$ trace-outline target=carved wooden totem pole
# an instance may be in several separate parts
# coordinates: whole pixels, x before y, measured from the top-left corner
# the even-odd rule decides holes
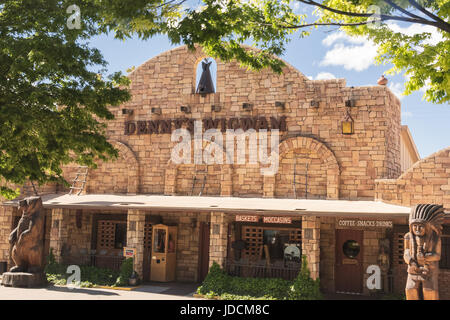
[[[409,220],[409,225],[410,231],[404,236],[404,259],[408,267],[407,271],[408,275],[405,292],[406,291],[406,300],[439,300],[438,286],[439,264],[441,256],[441,238],[442,224],[444,216],[444,211],[442,205],[426,204],[419,204],[412,208]]]
[[[34,287],[43,285],[45,283],[43,255],[44,223],[44,212],[41,197],[30,197],[19,201],[19,210],[23,212],[17,227],[10,234],[9,240],[12,247],[11,254],[12,259],[15,264],[8,272],[3,274],[2,284],[7,286]]]

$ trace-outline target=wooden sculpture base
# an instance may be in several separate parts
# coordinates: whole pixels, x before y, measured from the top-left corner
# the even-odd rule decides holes
[[[2,280],[1,284],[4,286],[13,287],[31,288],[44,287],[47,283],[46,278],[44,273],[39,273],[11,272],[7,272],[2,274]]]

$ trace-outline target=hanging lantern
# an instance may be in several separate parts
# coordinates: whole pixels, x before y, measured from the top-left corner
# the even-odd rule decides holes
[[[354,121],[350,114],[348,110],[347,111],[346,115],[342,123],[342,133],[345,134],[353,134],[354,132]]]

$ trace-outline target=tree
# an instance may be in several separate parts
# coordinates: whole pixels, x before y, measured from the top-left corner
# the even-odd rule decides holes
[[[392,63],[393,67],[388,73],[395,73],[404,72],[408,79],[405,85],[405,95],[421,88],[426,88],[425,99],[437,103],[444,103],[450,101],[450,25],[448,21],[450,13],[450,0],[343,0],[327,0],[320,3],[313,0],[297,0],[301,3],[318,8],[322,15],[314,24],[320,26],[332,24],[339,25],[347,34],[355,36],[365,36],[379,46],[377,59],[378,63]],[[415,25],[416,32],[409,34],[401,31],[398,25],[393,25],[391,21],[399,21],[409,26]],[[440,39],[434,42],[431,40],[433,30]]]
[[[126,88],[129,80],[118,72],[106,77],[104,68],[107,64],[98,50],[89,46],[88,40],[93,36],[114,29],[121,36],[120,25],[131,16],[138,16],[146,21],[146,27],[151,20],[153,33],[162,31],[159,19],[177,14],[170,5],[160,9],[161,1],[85,0],[79,7],[73,5],[74,1],[42,0],[12,0],[0,3],[0,177],[2,182],[0,194],[11,199],[19,192],[7,187],[8,183],[20,185],[29,180],[42,184],[52,181],[64,183],[61,166],[72,161],[84,165],[95,166],[96,159],[106,160],[117,156],[117,151],[106,141],[104,121],[114,118],[107,106],[116,106],[128,100],[130,95]],[[139,23],[134,23],[133,30],[139,34]],[[140,11],[145,6],[145,12]]]
[[[204,0],[199,8],[188,8],[186,0],[83,0],[74,5],[72,0],[11,0],[0,4],[0,177],[2,181],[21,185],[28,180],[41,184],[52,181],[63,182],[61,166],[70,162],[94,166],[97,159],[106,160],[117,156],[117,151],[107,141],[105,134],[105,121],[114,118],[108,107],[118,105],[128,100],[130,95],[126,88],[129,80],[120,73],[107,76],[104,68],[106,64],[100,52],[89,45],[89,39],[96,35],[113,32],[117,38],[125,39],[136,35],[145,40],[157,34],[166,34],[174,44],[186,44],[190,48],[200,45],[208,55],[225,61],[236,60],[255,71],[267,66],[280,73],[285,63],[275,57],[283,54],[287,44],[296,31],[302,37],[307,36],[313,27],[324,25],[337,25],[351,35],[366,36],[380,46],[378,62],[390,62],[394,65],[393,72],[404,71],[409,78],[406,87],[407,93],[428,85],[427,100],[442,103],[449,101],[449,34],[447,21],[450,13],[450,2],[446,0],[324,0],[320,2],[312,0],[298,0],[302,5],[316,7],[320,15],[316,21],[308,22],[306,15],[295,14],[292,8],[293,0]],[[430,32],[409,35],[394,31],[388,24],[389,20],[432,27],[443,37],[436,43],[430,43]],[[12,197],[17,193],[3,185],[0,189],[2,195]],[[369,11],[372,4],[380,8],[380,15],[373,17]],[[254,50],[241,44],[250,44],[261,50]],[[372,27],[373,21],[381,23]]]
[[[294,14],[291,1],[279,1],[262,0],[257,2],[213,1],[204,1],[205,5],[201,10],[188,10],[179,24],[167,33],[174,43],[183,42],[192,47],[194,43],[198,43],[211,55],[225,60],[236,59],[250,68],[257,69],[269,66],[279,73],[283,64],[275,59],[270,59],[271,55],[281,55],[294,30],[299,31],[301,37],[308,35],[313,27],[337,26],[350,35],[367,37],[379,46],[377,59],[378,63],[393,63],[390,73],[404,72],[408,79],[405,85],[405,93],[409,94],[413,91],[426,87],[425,99],[437,103],[449,102],[450,80],[450,52],[450,25],[447,21],[450,13],[450,2],[446,0],[429,1],[423,0],[328,0],[321,1],[307,0],[297,0],[304,6],[316,8],[319,16],[315,21],[307,22],[307,16]],[[416,34],[407,34],[391,22],[398,22],[408,26],[414,25],[419,26]],[[242,48],[238,45],[252,40],[253,45],[263,50],[257,53]],[[434,43],[430,42],[431,37],[430,28],[441,36],[441,40]]]
[[[351,36],[364,36],[378,45],[378,55],[376,59],[378,63],[392,63],[393,67],[388,73],[404,72],[408,79],[406,83],[406,95],[421,88],[427,88],[425,98],[429,101],[437,103],[449,102],[450,78],[449,68],[450,32],[450,25],[447,21],[450,13],[450,2],[446,0],[284,0],[252,0],[248,1],[230,0],[204,0],[201,7],[181,9],[180,14],[169,17],[161,30],[175,44],[183,43],[192,48],[199,44],[207,54],[225,61],[236,60],[250,69],[258,70],[270,66],[275,72],[281,72],[284,63],[275,57],[283,54],[287,43],[292,39],[292,35],[297,31],[301,37],[309,35],[313,28],[332,26],[337,26]],[[146,25],[141,23],[137,29],[131,24],[121,24],[119,38],[129,37],[137,30],[140,37],[147,39],[155,33],[152,23]],[[309,23],[305,14],[295,14],[292,7],[296,2],[308,8],[317,8],[318,18]],[[417,26],[416,33],[406,33],[394,22],[402,23],[402,26]],[[441,39],[433,43],[431,39],[432,35],[430,31],[437,33]],[[247,43],[262,50],[259,51],[240,46]],[[134,16],[133,21],[143,22],[140,16]],[[176,1],[167,2],[175,5]]]

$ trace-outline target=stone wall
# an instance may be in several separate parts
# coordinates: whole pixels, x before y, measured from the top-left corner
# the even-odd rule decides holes
[[[214,262],[218,263],[223,268],[226,261],[227,255],[228,223],[228,219],[226,214],[221,212],[211,212],[210,244],[210,248],[209,265],[211,266]]]
[[[334,277],[335,272],[334,268],[335,262],[335,241],[336,237],[335,232],[335,218],[331,217],[321,217],[320,236],[320,277],[321,291],[329,293],[335,293],[335,275]]]
[[[300,196],[304,193],[302,176],[305,163],[310,163],[309,175],[310,196],[319,198],[328,197],[335,191],[331,198],[354,199],[374,199],[374,179],[398,177],[400,170],[400,102],[385,86],[347,88],[344,80],[309,80],[288,64],[280,76],[267,69],[260,72],[253,72],[241,69],[237,63],[225,63],[217,61],[217,89],[215,93],[204,96],[195,94],[195,72],[197,65],[205,55],[199,50],[192,52],[183,46],[157,56],[140,66],[130,74],[132,100],[118,107],[110,107],[116,119],[108,122],[107,134],[110,140],[120,151],[119,160],[110,166],[101,164],[98,169],[92,170],[88,179],[87,189],[89,193],[118,192],[154,194],[189,194],[193,176],[189,166],[180,167],[170,162],[171,152],[177,142],[171,140],[171,134],[125,134],[125,121],[160,121],[174,119],[216,119],[221,130],[221,119],[265,117],[270,122],[270,116],[279,119],[286,116],[287,131],[281,133],[280,149],[285,141],[303,136],[317,142],[315,146],[323,145],[334,155],[338,167],[331,172],[327,164],[328,154],[311,146],[290,146],[281,162],[282,167],[273,186],[265,186],[270,179],[262,176],[259,165],[231,165],[226,169],[222,164],[219,177],[219,169],[213,165],[208,166],[206,195],[217,195],[220,183],[220,195],[249,196],[292,197],[293,162],[297,163]],[[341,134],[341,123],[348,110],[354,120],[355,133],[351,135]],[[345,104],[348,99],[355,100],[355,107],[346,108]],[[243,103],[252,103],[254,108],[248,111],[242,108]],[[188,114],[180,110],[180,106],[189,106],[191,110]],[[222,106],[217,113],[211,110],[211,104]],[[161,108],[161,114],[151,113],[151,107]],[[122,109],[133,109],[132,115],[122,113]],[[275,105],[276,101],[285,102],[284,108]],[[235,128],[243,127],[242,122],[236,121]],[[173,130],[178,124],[168,121]],[[317,102],[318,108],[310,106],[312,101]],[[329,181],[330,177],[335,178],[337,173],[338,180]],[[67,179],[73,179],[73,171]]]
[[[450,147],[433,154],[417,162],[397,179],[380,179],[375,181],[376,192],[375,199],[405,206],[411,206],[422,203],[433,203],[443,205],[446,210],[450,210]]]
[[[127,215],[127,247],[134,248],[135,250],[134,265],[134,269],[141,278],[142,280],[143,272],[144,246],[144,238],[145,216],[145,212],[140,210],[130,209]]]
[[[320,218],[312,216],[302,216],[302,254],[306,255],[311,277],[315,279],[319,278],[320,250]]]
[[[92,222],[93,215],[89,212],[78,210],[65,210],[64,214],[67,216],[67,227],[69,235],[66,242],[68,252],[73,255],[82,254],[83,252],[87,253],[91,248]],[[81,224],[77,226],[77,215],[79,217]]]
[[[10,207],[2,206],[0,209],[0,262],[8,262],[8,271],[10,266],[9,262],[10,258],[10,251],[9,236],[12,230],[13,221],[14,217],[17,213],[17,209]]]

